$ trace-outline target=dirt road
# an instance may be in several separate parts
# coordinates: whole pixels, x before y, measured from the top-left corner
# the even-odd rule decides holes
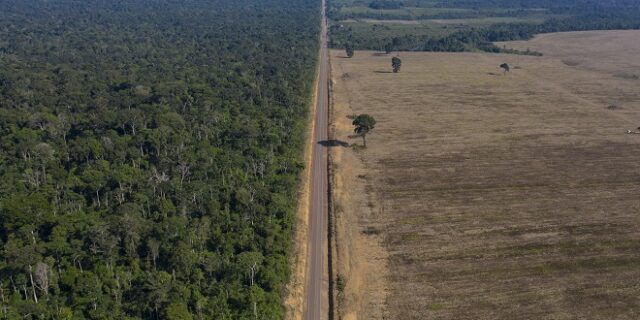
[[[318,80],[316,113],[313,154],[311,192],[308,247],[309,248],[308,267],[306,279],[306,290],[304,320],[319,320],[323,318],[322,305],[324,291],[323,282],[325,259],[324,260],[325,249],[328,202],[327,150],[321,143],[327,140],[328,122],[328,76],[327,27],[325,12],[327,7],[323,0],[321,43]]]

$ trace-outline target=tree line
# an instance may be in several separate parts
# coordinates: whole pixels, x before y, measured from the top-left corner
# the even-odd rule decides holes
[[[297,194],[298,175],[303,167],[302,151],[304,127],[318,49],[320,2],[303,0],[189,0],[0,1],[0,319],[274,319],[283,318],[282,295],[289,273],[289,253]]]
[[[501,48],[492,43],[498,41],[527,40],[537,34],[557,32],[599,30],[640,29],[640,20],[636,18],[640,15],[640,8],[625,1],[615,2],[609,5],[600,3],[592,6],[582,5],[571,6],[561,1],[564,6],[547,8],[551,12],[568,15],[562,18],[552,17],[541,23],[500,23],[485,27],[468,27],[444,36],[418,36],[410,34],[402,34],[386,39],[379,40],[374,37],[354,37],[349,27],[342,27],[336,24],[330,29],[332,37],[330,44],[335,47],[344,47],[347,42],[358,50],[384,50],[388,52],[397,50],[404,51],[434,51],[451,52],[474,51],[501,52],[523,54],[539,55],[539,53],[527,51],[523,52]]]
[[[474,19],[492,17],[527,17],[537,14],[541,12],[525,9],[511,9],[505,10],[485,9],[465,11],[458,11],[454,10],[429,13],[416,13],[404,6],[399,5],[395,8],[389,6],[386,8],[382,8],[383,5],[373,4],[373,8],[370,3],[369,8],[379,10],[390,10],[407,8],[406,12],[390,11],[379,11],[375,12],[357,11],[345,11],[334,9],[329,11],[331,20],[332,19],[337,21],[355,19],[400,20],[417,20],[440,19]]]

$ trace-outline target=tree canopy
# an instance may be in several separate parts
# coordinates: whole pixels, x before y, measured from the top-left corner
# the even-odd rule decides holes
[[[289,273],[289,254],[299,173],[303,167],[302,150],[305,122],[317,60],[320,1],[294,0],[185,0],[53,1],[25,0],[0,2],[0,304],[0,319],[247,319],[274,319],[283,318],[282,295]]]
[[[352,44],[348,43],[347,43],[345,47],[345,50],[348,58],[352,58],[354,55],[354,48]]]
[[[370,2],[368,6],[373,9],[397,9],[402,8],[404,4],[403,3],[399,1],[381,0],[377,0]]]
[[[398,73],[401,69],[402,62],[400,58],[398,57],[392,57],[392,69],[394,73]]]
[[[354,132],[359,135],[363,138],[363,146],[366,147],[366,136],[370,131],[374,129],[376,124],[376,120],[371,116],[367,114],[360,114],[354,118],[352,123],[355,127]]]
[[[530,39],[536,34],[557,32],[599,30],[640,29],[640,7],[637,0],[613,0],[609,1],[589,0],[540,0],[524,1],[502,0],[471,0],[439,1],[436,5],[430,1],[399,0],[397,1],[377,0],[369,3],[369,10],[362,10],[362,2],[351,2],[333,1],[329,12],[332,19],[339,22],[331,27],[330,45],[340,48],[348,41],[362,50],[385,50],[450,52],[473,51],[501,52],[534,55],[541,55],[536,52],[513,50],[496,46],[493,42]],[[393,27],[380,23],[367,23],[365,28],[362,24],[351,21],[370,20],[396,20],[419,21],[436,19],[441,20],[488,19],[493,18],[512,18],[514,22],[479,25],[472,23],[461,23],[453,28],[446,26],[438,32],[431,32],[432,27]],[[532,21],[517,21],[523,19],[532,19]]]

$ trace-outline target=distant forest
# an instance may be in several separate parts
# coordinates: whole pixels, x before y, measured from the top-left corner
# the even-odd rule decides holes
[[[575,17],[561,18],[552,18],[541,24],[527,24],[509,23],[495,24],[486,28],[472,28],[460,31],[439,39],[422,39],[416,47],[413,39],[405,37],[391,40],[394,44],[394,50],[433,51],[459,52],[477,49],[490,52],[503,52],[502,48],[495,46],[493,42],[501,41],[528,40],[537,34],[557,32],[598,30],[640,29],[640,9],[632,12],[615,12],[591,13]]]
[[[332,20],[337,21],[349,19],[388,19],[411,20],[438,19],[477,19],[493,17],[509,18],[521,18],[533,15],[548,17],[541,23],[497,23],[485,27],[469,26],[444,36],[418,36],[408,33],[401,33],[382,42],[372,36],[354,36],[350,29],[341,27],[339,22],[331,27],[332,47],[343,48],[347,42],[358,49],[381,50],[426,51],[443,51],[452,52],[481,50],[492,52],[500,52],[504,50],[491,43],[497,41],[526,40],[532,38],[535,34],[556,32],[596,30],[640,29],[640,0],[612,0],[608,1],[592,0],[460,0],[436,2],[432,1],[397,1],[377,0],[372,3],[383,15],[366,12],[357,12],[343,13],[334,6],[330,12]],[[413,6],[417,8],[432,8],[434,13],[418,15],[410,15],[406,13],[391,11],[387,13],[383,10],[392,4],[396,8],[407,8]],[[514,53],[530,53],[507,51]]]
[[[283,287],[289,278],[289,255],[299,174],[303,166],[301,152],[304,141],[305,123],[317,58],[320,0],[0,0],[0,319],[282,319]]]

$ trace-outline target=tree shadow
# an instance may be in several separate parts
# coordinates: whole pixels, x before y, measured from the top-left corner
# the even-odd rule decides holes
[[[345,148],[350,146],[348,142],[343,141],[333,139],[335,140],[326,140],[320,141],[317,143],[325,147],[345,147]]]
[[[349,57],[344,55],[340,55],[336,57],[338,58],[345,59],[349,59]]]
[[[390,55],[386,53],[376,52],[371,54],[373,55],[371,56],[375,56],[377,57],[382,56],[386,56]]]
[[[372,72],[382,74],[389,74],[394,72],[391,71],[384,71],[380,70],[376,70]]]

